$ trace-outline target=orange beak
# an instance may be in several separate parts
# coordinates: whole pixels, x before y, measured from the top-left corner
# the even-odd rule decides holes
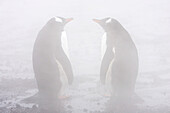
[[[99,23],[100,23],[100,20],[96,19],[93,19],[94,22]]]
[[[67,23],[73,20],[73,18],[68,18],[64,21]]]

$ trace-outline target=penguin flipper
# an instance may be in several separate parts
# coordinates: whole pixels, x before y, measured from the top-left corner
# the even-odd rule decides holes
[[[58,98],[62,97],[60,98],[65,98],[66,94],[67,96],[67,91],[69,86],[68,83],[68,79],[64,70],[62,66],[59,61],[57,61],[60,74],[60,80],[62,84],[58,97]]]
[[[109,65],[106,75],[105,83],[105,87],[106,93],[109,93],[107,94],[112,95],[113,94],[113,90],[112,83],[111,84],[112,80],[112,75],[111,77],[112,73],[112,65],[114,61],[114,58],[113,58]]]

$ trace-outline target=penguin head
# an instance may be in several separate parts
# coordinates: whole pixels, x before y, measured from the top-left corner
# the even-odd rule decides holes
[[[59,31],[63,31],[66,24],[73,20],[73,18],[68,18],[58,17],[54,17],[52,18],[48,21],[47,25],[54,29],[57,29]]]
[[[101,19],[93,19],[93,21],[99,24],[105,31],[106,32],[112,31],[114,29],[115,31],[118,27],[119,26],[120,26],[119,22],[116,20],[112,18],[108,17],[107,18]]]

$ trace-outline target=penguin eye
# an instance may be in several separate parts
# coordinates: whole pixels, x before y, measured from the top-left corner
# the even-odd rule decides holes
[[[106,23],[109,23],[113,20],[110,18],[108,19],[107,19]]]
[[[55,17],[55,21],[58,22],[62,23],[63,21],[63,20],[57,17]]]

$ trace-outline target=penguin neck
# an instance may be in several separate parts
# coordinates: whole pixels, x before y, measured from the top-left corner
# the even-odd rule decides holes
[[[43,29],[40,33],[40,35],[39,33],[42,42],[48,44],[46,45],[50,45],[48,46],[54,48],[57,46],[61,46],[61,41],[62,31],[52,30],[54,29],[49,30],[47,29]],[[40,40],[39,38],[38,40]]]
[[[113,41],[114,45],[119,44],[122,42],[124,42],[128,41],[129,43],[130,38],[128,37],[130,37],[127,31],[122,27],[121,27],[118,29],[110,30],[106,32],[107,39],[111,41],[112,39],[112,43]]]
[[[58,38],[56,37],[61,37],[62,33],[62,31],[51,31],[49,34],[51,38],[53,38],[57,40]]]
[[[45,25],[42,30],[44,32],[51,36],[54,36],[52,35],[56,36],[60,36],[64,30],[63,29],[65,28],[51,26],[47,25]]]
[[[114,36],[112,35],[118,36],[124,34],[126,30],[121,26],[117,27],[114,27],[110,29],[106,30],[106,34],[109,36]]]
[[[51,30],[47,29],[44,29],[43,32],[44,33],[48,35],[48,39],[49,38],[53,39],[52,38],[55,40],[59,40],[58,39],[57,37],[61,37],[63,31],[62,30],[54,29],[49,29]]]
[[[111,32],[106,32],[106,37],[107,47],[114,47],[116,43],[118,38],[117,37],[115,33]]]

